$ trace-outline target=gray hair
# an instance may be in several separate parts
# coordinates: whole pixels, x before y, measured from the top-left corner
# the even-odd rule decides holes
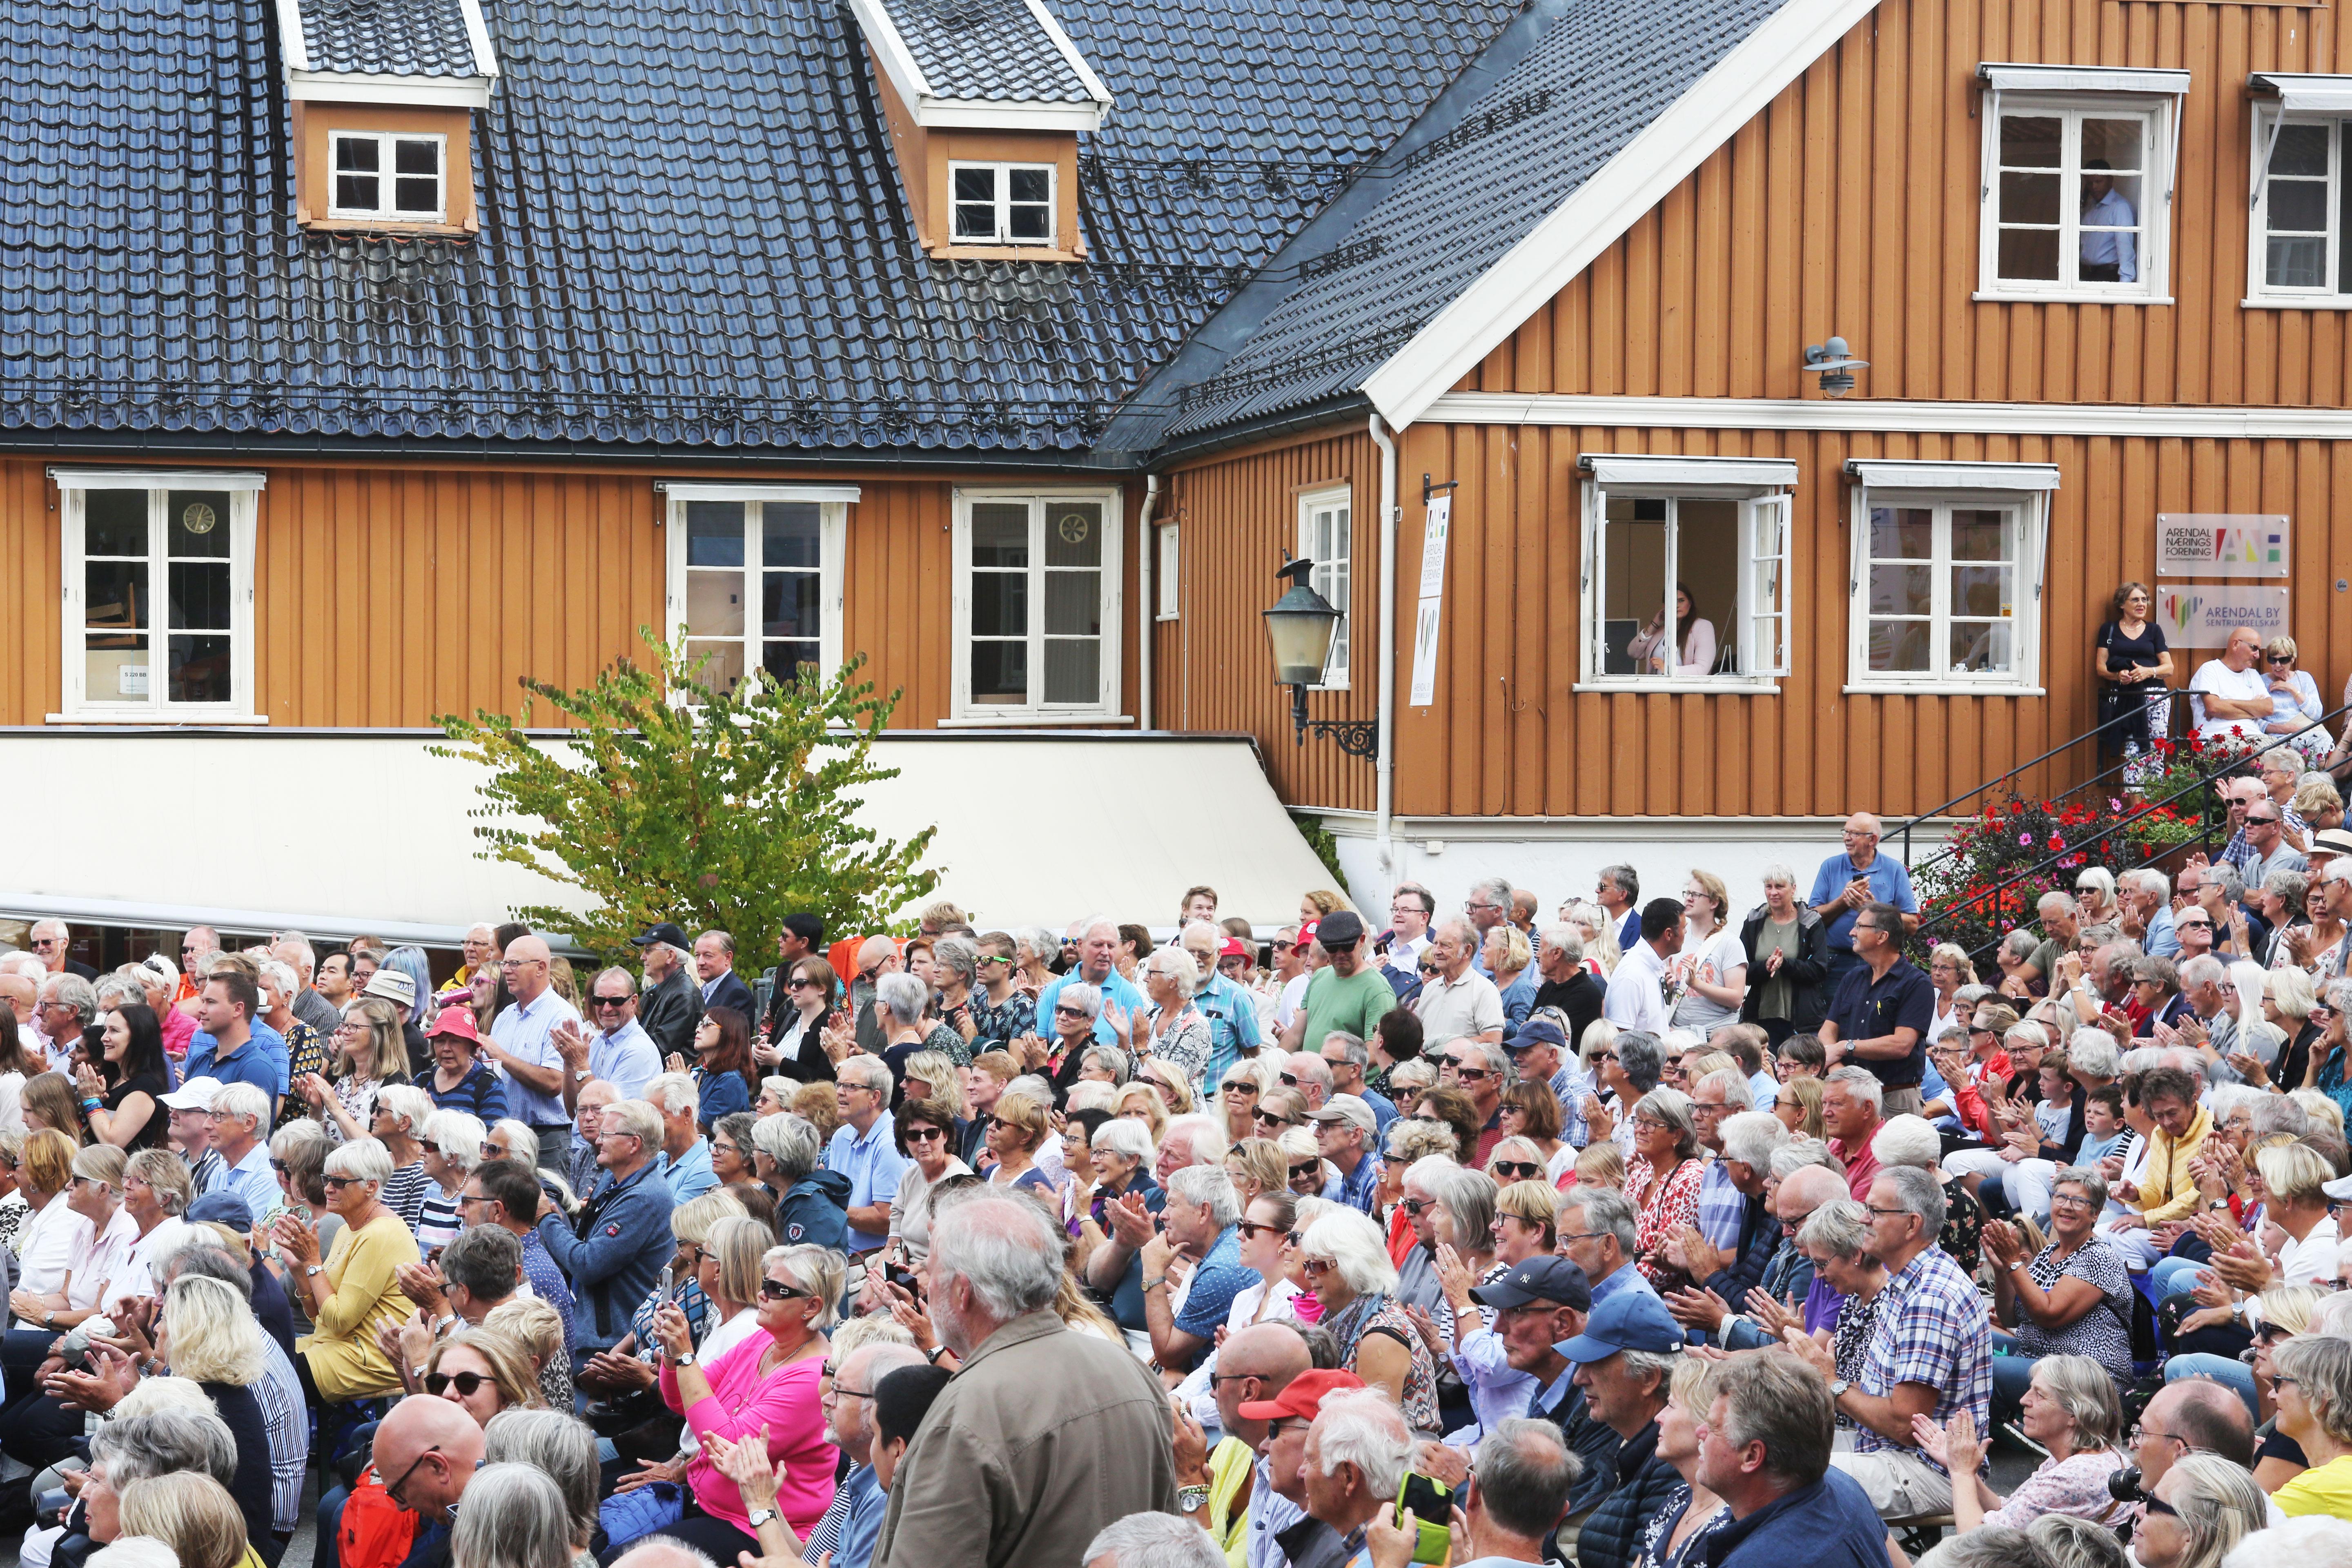
[[[2031,1378],[2072,1418],[2075,1428],[2074,1446],[2078,1448],[2111,1448],[2122,1438],[2123,1411],[2112,1379],[2099,1362],[2079,1354],[2045,1355],[2035,1362]],[[2347,1346],[2347,1354],[2352,1356],[2352,1346]]]
[[[2032,932],[2025,928],[2021,927],[2011,931],[2001,942],[2001,950],[2015,959],[2028,959],[2038,947],[2039,943]]]
[[[2284,1095],[2265,1094],[2252,1112],[2252,1131],[2256,1139],[2284,1133],[2298,1140],[2306,1137],[2312,1130],[2310,1115],[2303,1106]]]
[[[2077,945],[2079,950],[2095,951],[2120,943],[2123,940],[2120,929],[2112,923],[2101,922],[2084,927],[2077,934]]]
[[[1160,1134],[1160,1148],[1164,1152],[1170,1140],[1181,1132],[1186,1138],[1192,1158],[1190,1163],[1196,1165],[1220,1164],[1225,1157],[1229,1145],[1222,1117],[1203,1112],[1192,1112],[1171,1118]]]
[[[1188,951],[1181,947],[1161,947],[1155,950],[1145,962],[1143,967],[1147,973],[1160,973],[1168,975],[1178,984],[1181,994],[1189,997],[1199,990],[1204,979],[1200,967]]]
[[[1560,1428],[1549,1420],[1509,1416],[1493,1424],[1475,1452],[1481,1504],[1506,1531],[1538,1540],[1558,1524],[1584,1468],[1582,1458],[1568,1447]]]
[[[1112,1568],[1224,1568],[1226,1559],[1205,1530],[1187,1516],[1150,1511],[1129,1514],[1100,1530],[1076,1561],[1087,1565],[1108,1557]]]
[[[595,1435],[588,1426],[564,1411],[517,1408],[504,1410],[493,1416],[484,1429],[486,1460],[492,1464],[512,1462],[540,1469],[555,1484],[565,1503],[574,1542],[583,1542],[592,1536],[598,1521],[600,1476]]]
[[[1746,1164],[1760,1177],[1771,1174],[1775,1156],[1788,1140],[1788,1131],[1775,1114],[1747,1110],[1725,1119],[1719,1130],[1723,1146],[1722,1158]]]
[[[2236,903],[2242,900],[2245,889],[2242,875],[2235,866],[2226,861],[2219,861],[2205,867],[2202,871],[2203,877],[2218,889],[2224,903]]]
[[[1800,1169],[1815,1165],[1825,1167],[1843,1176],[1843,1168],[1823,1141],[1797,1135],[1775,1151],[1771,1162],[1772,1173],[1776,1179],[1784,1180]]]
[[[1819,1481],[1831,1465],[1835,1408],[1826,1382],[1792,1354],[1780,1352],[1738,1357],[1723,1365],[1713,1376],[1712,1394],[1727,1405],[1726,1441],[1738,1451],[1759,1440],[1764,1445],[1767,1467],[1775,1474],[1808,1486]]]
[[[1000,1324],[1047,1307],[1058,1294],[1064,1271],[1060,1229],[1037,1204],[1022,1197],[993,1196],[978,1188],[974,1196],[953,1194],[935,1206],[930,1253],[933,1270],[942,1281],[958,1276],[965,1279],[981,1309]]]
[[[753,1126],[751,1140],[756,1152],[765,1153],[777,1165],[780,1177],[789,1184],[803,1180],[816,1169],[824,1142],[814,1124],[793,1112],[761,1118]]]
[[[372,1137],[347,1141],[330,1152],[324,1163],[324,1174],[382,1184],[393,1173],[394,1166],[388,1152],[381,1142]]]
[[[877,1006],[887,1010],[895,1023],[902,1026],[912,1026],[919,1021],[929,1001],[929,989],[921,979],[903,972],[883,974],[874,984]]]
[[[2352,1341],[2305,1332],[2286,1342],[2272,1352],[2278,1373],[2295,1380],[2315,1424],[2329,1439],[2337,1444],[2352,1443]]]
[[[2201,953],[2179,965],[2178,970],[2179,984],[2183,989],[2209,984],[2219,984],[2224,981],[2227,972],[2224,964],[2210,953]]]
[[[892,1086],[892,1077],[888,1066],[877,1056],[855,1054],[841,1062],[836,1069],[837,1079],[868,1089],[887,1092]]]
[[[1832,1198],[1818,1205],[1798,1229],[1796,1239],[1800,1248],[1821,1249],[1838,1258],[1850,1259],[1870,1253],[1873,1246],[1869,1212],[1864,1205],[1849,1198]]]
[[[2046,914],[2054,908],[2068,915],[2076,914],[2078,906],[2071,894],[2054,889],[2042,895],[2036,904],[2037,912]]]
[[[1934,1127],[1916,1115],[1904,1114],[1886,1120],[1872,1139],[1871,1149],[1883,1166],[1904,1166],[1929,1170],[1938,1169],[1942,1158],[1941,1137]]]
[[[1853,1098],[1869,1105],[1875,1115],[1884,1109],[1884,1088],[1878,1077],[1864,1068],[1849,1064],[1833,1068],[1825,1075],[1825,1083],[1843,1084]]]
[[[2095,1165],[2069,1165],[2058,1169],[2050,1180],[2050,1190],[2054,1193],[2060,1186],[2070,1184],[2081,1186],[2090,1200],[2095,1213],[2103,1209],[2108,1198],[2109,1187],[2105,1176]]]
[[[1097,1044],[1088,1046],[1081,1054],[1081,1067],[1099,1067],[1110,1074],[1114,1085],[1122,1086],[1129,1081],[1129,1059],[1126,1052],[1118,1047]]]
[[[1722,1068],[1704,1076],[1691,1086],[1694,1100],[1697,1090],[1711,1084],[1722,1090],[1726,1108],[1735,1107],[1740,1110],[1751,1110],[1754,1105],[1754,1092],[1748,1081],[1747,1076],[1736,1068]]]
[[[1154,1146],[1148,1128],[1132,1118],[1117,1118],[1103,1122],[1094,1133],[1090,1144],[1093,1149],[1106,1149],[1123,1157],[1149,1163],[1153,1157]]]
[[[1938,1235],[1948,1215],[1948,1198],[1937,1174],[1914,1167],[1904,1166],[1883,1169],[1877,1178],[1894,1187],[1897,1206],[1923,1220],[1922,1235],[1931,1242]]]
[[[1759,879],[1764,886],[1780,885],[1794,888],[1798,886],[1797,876],[1792,868],[1786,863],[1773,862],[1763,868]]]
[[[1172,1173],[1166,1186],[1171,1195],[1206,1208],[1211,1219],[1220,1232],[1233,1226],[1239,1217],[1240,1203],[1230,1175],[1220,1164],[1194,1164]]]
[[[639,1098],[668,1115],[687,1114],[698,1111],[699,1089],[695,1079],[688,1073],[666,1072],[648,1079]]]
[[[1335,1030],[1327,1034],[1324,1039],[1317,1045],[1316,1050],[1318,1055],[1322,1047],[1337,1040],[1342,1045],[1344,1061],[1352,1066],[1360,1067],[1368,1066],[1370,1061],[1369,1049],[1366,1042],[1362,1037],[1343,1030]],[[1327,1068],[1329,1063],[1325,1058]]]
[[[1055,994],[1055,1005],[1083,1010],[1090,1020],[1099,1019],[1104,995],[1099,988],[1081,981],[1073,980],[1065,983]]]
[[[462,1172],[471,1173],[480,1163],[480,1150],[488,1131],[479,1118],[463,1110],[443,1110],[427,1116],[423,1130],[423,1141],[441,1154],[444,1159]]]
[[[1597,878],[1609,881],[1630,900],[1638,901],[1640,894],[1639,874],[1632,865],[1620,863],[1602,867]]]
[[[1494,1178],[1478,1170],[1454,1165],[1449,1169],[1431,1173],[1423,1184],[1447,1214],[1454,1230],[1456,1247],[1475,1248],[1484,1246],[1495,1222],[1499,1187]]]
[[[39,984],[38,994],[45,1000],[71,1007],[81,1026],[86,1028],[94,1021],[98,1007],[97,991],[89,981],[69,972],[62,972],[49,976]]]
[[[1579,1209],[1584,1215],[1584,1228],[1591,1232],[1611,1235],[1617,1239],[1622,1256],[1630,1261],[1638,1251],[1638,1214],[1631,1201],[1620,1191],[1578,1185],[1562,1194],[1559,1210],[1563,1216],[1570,1209]]]
[[[1649,1115],[1664,1124],[1674,1136],[1677,1149],[1686,1157],[1696,1150],[1696,1130],[1689,1098],[1679,1090],[1662,1087],[1649,1091],[1637,1101],[1633,1110],[1633,1116]]]
[[[1621,1071],[1637,1093],[1645,1094],[1657,1087],[1663,1074],[1664,1047],[1658,1037],[1644,1031],[1624,1030],[1619,1032],[1614,1046]]]
[[[562,1491],[549,1475],[525,1462],[486,1464],[466,1484],[466,1502],[451,1529],[451,1559],[457,1568],[569,1568],[573,1550],[571,1510]]]
[[[1540,934],[1545,951],[1558,951],[1570,963],[1581,963],[1584,955],[1582,932],[1573,926],[1561,922],[1542,927]]]
[[[152,1536],[121,1535],[111,1543],[94,1552],[86,1559],[87,1568],[180,1568],[178,1554],[168,1542]]]
[[[1915,1568],[2019,1568],[2024,1564],[2039,1564],[2042,1560],[2026,1531],[2007,1526],[1983,1525],[1969,1533],[1948,1537],[1915,1561]]]
[[[2338,1568],[2352,1558],[2352,1521],[2322,1513],[2289,1518],[2284,1523],[2250,1534],[2222,1560],[2221,1568]],[[89,1559],[89,1568],[102,1568],[103,1552]],[[2109,1545],[2115,1545],[2113,1534],[2086,1526],[2095,1533],[2104,1533]],[[2032,1532],[2039,1536],[2039,1526],[2046,1520],[2066,1516],[2044,1515]],[[2113,1565],[2125,1563],[2118,1546]],[[2112,1568],[2110,1563],[2103,1562],[2084,1568]],[[2061,1563],[2058,1568],[2077,1568],[2074,1563]]]
[[[933,944],[934,965],[953,974],[971,986],[976,980],[978,954],[977,944],[961,937],[942,937]]]
[[[234,1437],[225,1421],[211,1410],[163,1409],[103,1425],[91,1439],[90,1464],[104,1467],[109,1484],[118,1492],[132,1482],[181,1471],[207,1475],[226,1488],[233,1482],[239,1462]]]
[[[266,1136],[266,1126],[270,1115],[270,1096],[254,1084],[238,1081],[223,1085],[214,1095],[211,1109],[214,1113],[230,1115],[248,1120],[255,1136]]]
[[[2076,1031],[2069,1042],[2067,1059],[2071,1070],[2092,1078],[2113,1079],[2121,1073],[2120,1056],[2112,1036],[2099,1028],[2083,1028]]]
[[[2129,1560],[2113,1529],[2069,1514],[2046,1513],[2034,1520],[2025,1531],[2051,1568],[2130,1568]],[[2352,1526],[2347,1526],[2347,1546],[2352,1548]],[[2279,1568],[2275,1563],[2266,1563],[2263,1568]]]
[[[1413,1437],[1400,1411],[1382,1389],[1368,1388],[1328,1394],[1323,1401],[1313,1427],[1323,1473],[1330,1475],[1342,1464],[1354,1464],[1362,1475],[1367,1490],[1374,1497],[1388,1498],[1396,1496],[1413,1452]]]
[[[465,1286],[478,1301],[499,1302],[516,1294],[522,1259],[522,1244],[509,1230],[496,1225],[476,1225],[462,1231],[441,1249],[438,1265],[449,1286]]]
[[[1483,1060],[1486,1068],[1496,1075],[1495,1081],[1500,1087],[1508,1087],[1515,1081],[1516,1076],[1508,1052],[1500,1043],[1470,1037],[1462,1037],[1450,1044],[1459,1044],[1465,1051],[1475,1051]]]
[[[1349,1285],[1359,1295],[1385,1295],[1395,1289],[1398,1275],[1388,1253],[1385,1237],[1378,1226],[1361,1212],[1344,1205],[1336,1205],[1306,1226],[1298,1249],[1303,1258],[1332,1261]]]
[[[536,1131],[517,1118],[503,1118],[493,1124],[488,1131],[507,1138],[510,1158],[528,1166],[536,1166],[539,1149],[539,1138]],[[646,1099],[642,1098],[631,1103],[643,1105],[655,1121],[656,1130],[649,1141],[650,1145],[657,1146],[659,1142],[659,1109]],[[601,1123],[606,1130],[625,1130],[634,1132],[636,1129],[614,1129],[608,1108]]]

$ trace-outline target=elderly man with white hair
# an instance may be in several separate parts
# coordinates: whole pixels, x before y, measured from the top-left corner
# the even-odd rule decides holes
[[[825,1167],[849,1177],[848,1242],[853,1258],[862,1257],[887,1244],[890,1208],[907,1159],[897,1151],[894,1121],[889,1107],[894,1080],[890,1068],[877,1056],[853,1056],[839,1065],[835,1089],[840,1121],[828,1145]]]
[[[1070,1330],[1053,1309],[1063,1281],[1063,1234],[1043,1207],[1022,1197],[982,1193],[941,1204],[933,1226],[927,1305],[932,1324],[960,1369],[927,1412],[895,1477],[874,1561],[876,1568],[932,1568],[948,1562],[997,1568],[1078,1562],[1102,1529],[1136,1511],[1178,1512],[1170,1405],[1159,1380],[1123,1346]]]
[[[1906,932],[1919,924],[1918,904],[1904,864],[1878,850],[1884,829],[1878,818],[1867,812],[1856,812],[1843,825],[1842,851],[1823,859],[1806,901],[1828,924],[1827,942],[1831,969],[1826,994],[1833,995],[1845,975],[1863,965],[1854,952],[1850,930],[1862,910],[1874,901],[1886,902],[1899,911]]]
[[[1728,1242],[1708,1230],[1704,1187],[1698,1226],[1687,1226],[1666,1243],[1670,1260],[1678,1257],[1685,1272],[1725,1302],[1742,1303],[1760,1283],[1781,1242],[1780,1225],[1768,1205],[1766,1191],[1774,1155],[1788,1142],[1788,1131],[1774,1114],[1743,1110],[1724,1119],[1719,1131],[1721,1153],[1708,1167],[1708,1177],[1728,1194],[1735,1206]],[[1702,1084],[1740,1078],[1735,1070],[1708,1075]]]
[[[1187,1516],[1174,1516],[1147,1511],[1128,1516],[1101,1531],[1085,1550],[1084,1568],[1224,1568],[1226,1558],[1204,1529]]]
[[[1239,1196],[1222,1165],[1195,1165],[1176,1172],[1168,1184],[1161,1228],[1139,1250],[1142,1294],[1153,1358],[1164,1368],[1185,1371],[1211,1346],[1237,1294],[1263,1282],[1259,1274],[1241,1264],[1238,1249]],[[1188,1267],[1181,1279],[1171,1278],[1170,1265],[1181,1257]]]
[[[211,1147],[219,1152],[224,1164],[223,1187],[244,1200],[251,1215],[260,1216],[278,1205],[278,1188],[267,1141],[271,1112],[270,1098],[254,1084],[239,1082],[224,1085],[214,1094],[209,1113],[212,1131]]]
[[[293,971],[298,987],[288,1002],[294,1016],[318,1031],[321,1040],[331,1039],[340,1022],[340,1008],[312,987],[318,963],[313,945],[306,933],[297,931],[278,931],[270,949],[272,956]]]
[[[1110,1021],[1115,1007],[1120,1016],[1150,1011],[1150,1004],[1145,994],[1118,973],[1116,964],[1119,939],[1118,921],[1107,914],[1092,915],[1074,927],[1078,933],[1078,963],[1069,972],[1044,986],[1039,993],[1036,1014],[1041,1021],[1052,1019],[1055,1002],[1065,984],[1081,984],[1097,988],[1108,1005],[1102,1008],[1093,1029],[1097,1043],[1117,1047],[1123,1043]]]
[[[69,973],[93,982],[99,973],[95,968],[72,958],[69,953],[70,933],[65,921],[51,917],[34,921],[27,931],[32,950],[51,973]]]
[[[1307,1436],[1302,1476],[1308,1516],[1328,1527],[1338,1538],[1345,1555],[1336,1561],[1356,1563],[1370,1522],[1385,1509],[1393,1509],[1414,1451],[1413,1436],[1398,1408],[1381,1390],[1349,1390],[1326,1395]]]
[[[2121,872],[2116,878],[2120,928],[2125,935],[2137,941],[2146,955],[2176,958],[2180,951],[2170,906],[2170,882],[2164,873],[2150,867]]]

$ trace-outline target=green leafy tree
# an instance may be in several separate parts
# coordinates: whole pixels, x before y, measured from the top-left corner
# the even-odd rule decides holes
[[[657,921],[674,921],[691,932],[716,926],[733,933],[746,969],[761,968],[788,913],[817,914],[832,934],[885,931],[894,912],[934,889],[939,876],[920,864],[937,829],[927,826],[903,844],[881,838],[852,819],[866,787],[898,773],[873,763],[870,748],[899,696],[876,697],[873,682],[857,680],[862,654],[833,676],[746,679],[722,692],[699,681],[702,664],[641,628],[653,668],[620,658],[589,687],[567,691],[526,676],[521,719],[478,710],[472,720],[443,715],[436,721],[454,745],[431,750],[488,767],[474,833],[486,846],[477,857],[520,865],[588,893],[595,906],[584,914],[548,905],[514,909],[515,920],[566,934],[607,959],[630,954],[629,939]],[[547,704],[572,728],[562,740],[542,742],[528,734],[535,702]]]

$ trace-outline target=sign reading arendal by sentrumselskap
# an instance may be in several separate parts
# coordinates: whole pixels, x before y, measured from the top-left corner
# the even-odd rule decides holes
[[[2157,520],[2157,573],[2158,576],[2258,578],[2286,578],[2289,574],[2290,518],[2284,514],[2158,513]]]

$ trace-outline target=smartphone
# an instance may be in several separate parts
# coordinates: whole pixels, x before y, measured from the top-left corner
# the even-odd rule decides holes
[[[1451,1549],[1451,1518],[1454,1496],[1453,1489],[1431,1477],[1408,1470],[1401,1484],[1394,1523],[1402,1528],[1403,1512],[1409,1509],[1416,1517],[1417,1539],[1410,1563],[1436,1564],[1444,1562]]]
[[[656,1300],[667,1302],[671,1295],[674,1277],[674,1266],[666,1265],[661,1271],[658,1281]]]

